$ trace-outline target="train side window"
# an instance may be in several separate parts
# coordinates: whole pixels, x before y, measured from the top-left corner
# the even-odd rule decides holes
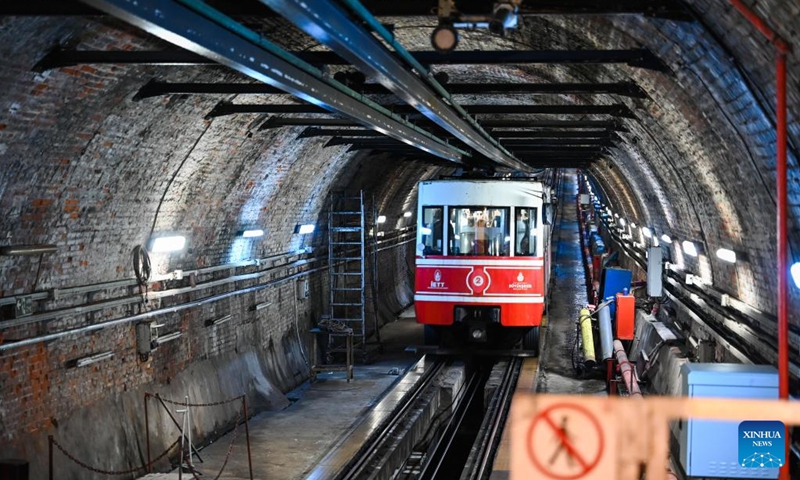
[[[517,207],[515,210],[515,256],[535,256],[537,253],[537,245],[538,235],[537,237],[538,213],[537,208]]]
[[[423,253],[426,255],[441,255],[443,251],[443,207],[423,207],[422,211],[421,228],[421,241],[424,245],[424,249]]]

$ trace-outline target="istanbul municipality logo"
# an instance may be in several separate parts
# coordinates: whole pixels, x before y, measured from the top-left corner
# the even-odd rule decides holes
[[[747,468],[778,468],[783,466],[786,449],[785,436],[786,431],[784,423],[778,421],[744,421],[739,424],[739,432],[738,459],[741,466]]]

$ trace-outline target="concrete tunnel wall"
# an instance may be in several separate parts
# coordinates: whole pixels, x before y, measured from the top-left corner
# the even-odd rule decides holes
[[[252,286],[304,271],[286,262],[314,255],[279,256],[297,249],[304,240],[293,233],[296,223],[311,221],[323,226],[328,191],[365,188],[394,228],[403,228],[402,212],[414,208],[414,184],[443,170],[420,162],[392,163],[381,157],[346,154],[347,146],[324,148],[325,138],[297,140],[301,127],[258,131],[262,115],[244,115],[202,119],[220,99],[241,103],[274,102],[275,96],[173,96],[135,101],[131,97],[151,78],[172,81],[241,81],[241,76],[221,67],[83,66],[34,73],[31,68],[56,44],[65,43],[83,49],[161,49],[167,45],[115,20],[2,17],[0,87],[0,198],[3,245],[56,243],[58,252],[41,257],[0,257],[0,290],[3,297],[130,279],[132,247],[161,232],[187,235],[187,249],[179,255],[152,255],[154,273],[210,267],[246,259],[272,257],[266,279],[238,282],[237,287]],[[665,73],[618,65],[441,67],[454,81],[575,82],[634,80],[650,99],[565,95],[549,100],[552,104],[625,102],[637,117],[623,122],[629,131],[608,160],[596,164],[590,172],[621,216],[679,239],[704,240],[707,250],[696,260],[686,259],[685,268],[713,282],[715,287],[767,313],[775,314],[774,139],[774,75],[771,48],[724,0],[688,2],[700,22],[681,22],[635,17],[531,17],[508,41],[478,32],[462,34],[459,50],[515,48],[514,42],[541,49],[650,48],[669,70]],[[187,390],[206,402],[246,392],[254,407],[263,409],[284,405],[282,394],[304,380],[304,354],[295,338],[325,311],[325,273],[310,273],[311,299],[297,300],[293,280],[158,319],[185,334],[180,341],[162,346],[145,363],[136,359],[134,327],[130,324],[0,352],[0,431],[10,453],[34,461],[34,479],[43,476],[47,434],[52,434],[93,464],[113,468],[142,461],[143,427],[139,414],[145,389],[180,399]],[[411,302],[413,242],[381,253],[382,290],[379,309],[383,321]],[[0,340],[23,338],[192,301],[202,295],[189,292],[146,305],[131,304],[0,331]],[[790,238],[793,255],[798,251],[798,203],[796,148],[800,138],[797,53],[789,56]],[[800,17],[799,3],[769,0],[755,8],[786,39],[798,46],[797,23],[783,20]],[[118,287],[78,296],[37,301],[37,312],[137,295],[134,288]],[[398,20],[397,38],[410,49],[429,49],[429,18]],[[225,429],[237,416],[229,407],[203,416],[196,429],[200,437]],[[269,35],[291,49],[308,48],[312,41],[272,21]],[[67,361],[108,349],[115,352],[114,359],[86,368],[66,368]],[[718,261],[712,253],[721,245],[748,254],[733,267]],[[262,239],[242,240],[236,232],[251,225],[265,229]],[[203,321],[230,313],[235,320],[210,332]],[[548,97],[516,96],[495,101],[544,103]],[[304,244],[324,249],[324,227]],[[151,432],[169,432],[168,419],[154,419]],[[161,289],[188,286],[186,279],[161,282]],[[197,283],[221,279],[224,271],[197,276]],[[63,478],[88,478],[85,471],[65,470]],[[161,435],[152,448],[157,453],[172,441]],[[267,311],[252,312],[253,304],[271,302]],[[252,265],[236,271],[245,274],[260,270]],[[218,295],[230,287],[218,286],[207,291]],[[792,306],[798,306],[797,292],[792,288]],[[489,101],[468,96],[463,103]]]

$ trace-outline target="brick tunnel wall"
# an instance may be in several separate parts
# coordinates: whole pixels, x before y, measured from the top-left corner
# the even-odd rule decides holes
[[[53,45],[66,40],[82,49],[160,49],[164,45],[115,22],[2,18],[0,84],[0,199],[4,245],[55,243],[56,253],[31,257],[0,257],[0,298],[44,292],[33,303],[33,316],[14,319],[13,305],[2,305],[3,324],[0,339],[5,342],[85,327],[107,321],[145,316],[161,324],[160,333],[182,332],[180,339],[159,346],[144,362],[137,353],[135,321],[39,343],[0,351],[0,429],[5,456],[29,459],[34,479],[46,476],[47,435],[52,435],[68,450],[95,467],[118,470],[140,466],[144,453],[144,391],[204,403],[247,394],[252,412],[287,405],[283,394],[307,378],[308,339],[305,333],[327,309],[327,274],[324,265],[326,202],[329,190],[364,188],[388,218],[397,219],[415,203],[415,183],[438,173],[440,168],[416,161],[398,162],[346,153],[346,148],[323,148],[326,138],[297,140],[301,127],[258,131],[264,116],[244,115],[203,120],[221,97],[174,96],[133,101],[136,91],[153,77],[169,81],[240,81],[241,77],[217,66],[171,69],[141,66],[86,66],[35,73],[30,70]],[[413,242],[380,251],[381,294],[377,305],[384,323],[413,300]],[[144,304],[132,279],[131,250],[154,235],[185,234],[188,248],[177,254],[151,254],[155,281]],[[203,440],[228,429],[238,410],[231,406],[196,410],[194,437]],[[154,457],[174,441],[174,425],[151,401],[151,431]],[[57,454],[58,478],[107,478],[88,473]],[[114,357],[86,367],[75,367],[75,360],[109,350]],[[293,233],[297,223],[318,223],[317,233],[305,239]],[[255,239],[237,237],[239,230],[262,227],[266,235]],[[309,280],[311,297],[298,299],[296,283]],[[212,267],[264,258],[260,265],[246,264],[218,269]],[[314,246],[314,254],[291,254],[302,244]],[[168,277],[175,270],[198,273],[181,279]],[[207,321],[231,315],[232,319],[220,325],[207,326]],[[218,299],[190,308],[186,304],[211,297]],[[405,225],[386,225],[392,232]],[[232,274],[242,278],[225,284]]]

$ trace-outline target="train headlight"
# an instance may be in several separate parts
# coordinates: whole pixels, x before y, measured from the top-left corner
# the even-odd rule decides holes
[[[482,328],[475,328],[470,331],[471,335],[474,340],[481,340],[485,339],[486,333]]]

